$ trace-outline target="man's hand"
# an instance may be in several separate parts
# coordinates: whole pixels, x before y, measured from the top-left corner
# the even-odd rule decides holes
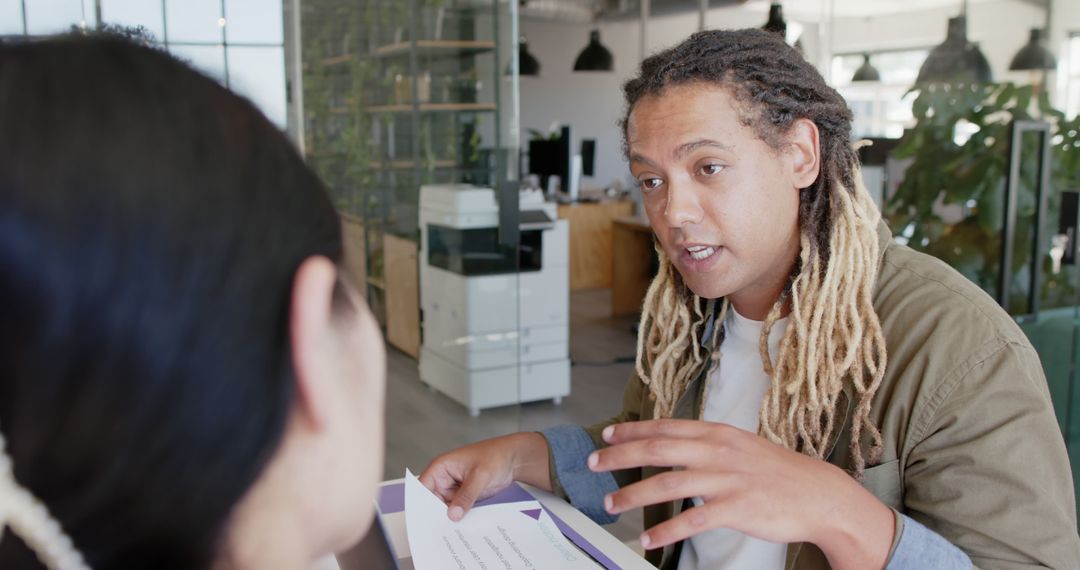
[[[760,539],[779,543],[812,542],[823,550],[834,568],[881,568],[886,561],[895,529],[893,512],[842,470],[826,462],[794,452],[754,434],[726,424],[689,420],[657,420],[619,424],[606,428],[602,436],[611,446],[593,453],[588,460],[592,471],[607,471],[648,466],[677,468],[620,489],[604,498],[607,510],[613,514],[647,505],[700,497],[704,503],[642,533],[641,541],[644,548],[656,549],[713,528],[729,528]]]

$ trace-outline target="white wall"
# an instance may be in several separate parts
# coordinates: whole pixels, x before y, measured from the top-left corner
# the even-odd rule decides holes
[[[1080,32],[1080,1],[1074,0],[1052,0],[1052,16],[1050,36],[1051,45],[1055,47],[1055,54],[1057,46],[1065,41],[1069,32]]]
[[[1054,53],[1058,55],[1059,69],[1064,70],[1065,65],[1069,63],[1063,55],[1061,47],[1065,45],[1069,34],[1075,32],[1080,32],[1080,0],[1053,0],[1051,28],[1048,46],[1052,46]],[[1059,101],[1063,101],[1067,95],[1067,77],[1065,73],[1059,73],[1056,79],[1056,88],[1053,92]]]
[[[530,128],[546,132],[553,121],[573,125],[575,138],[574,148],[580,148],[580,138],[593,138],[597,140],[595,177],[583,179],[583,186],[590,187],[607,184],[613,179],[622,179],[625,168],[621,159],[617,124],[622,108],[619,84],[632,73],[637,61],[626,56],[628,42],[633,44],[631,51],[636,52],[636,39],[618,35],[601,29],[601,42],[615,55],[615,73],[575,73],[571,71],[575,59],[588,40],[590,26],[558,23],[522,22],[521,28],[528,41],[528,48],[541,64],[540,77],[520,77],[520,102],[522,150],[527,152]]]
[[[522,20],[521,31],[528,38],[529,50],[541,63],[541,76],[521,78],[521,106],[522,148],[527,150],[528,129],[546,131],[552,122],[572,124],[575,131],[574,148],[580,148],[580,138],[593,138],[597,140],[595,176],[583,178],[583,187],[604,187],[614,180],[629,181],[629,175],[621,150],[621,133],[617,125],[625,109],[620,85],[638,70],[640,49],[638,21],[606,23],[600,25],[601,43],[613,53],[615,69],[613,73],[584,73],[572,71],[574,60],[588,42],[591,26],[585,25]],[[647,34],[647,53],[651,53],[678,43],[698,28],[697,13],[688,14],[650,20]],[[710,11],[706,21],[708,27],[730,26],[743,27],[756,24],[762,14],[736,9]]]

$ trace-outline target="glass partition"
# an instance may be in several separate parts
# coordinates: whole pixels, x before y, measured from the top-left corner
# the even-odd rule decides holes
[[[349,271],[362,288],[385,333],[389,349],[386,478],[400,478],[406,467],[418,473],[439,453],[484,438],[519,430],[520,401],[562,397],[562,387],[551,390],[552,380],[570,379],[564,322],[559,355],[533,348],[525,338],[529,320],[521,299],[551,283],[543,280],[558,264],[544,265],[544,247],[556,247],[553,205],[548,229],[522,229],[518,189],[517,88],[515,31],[517,3],[506,0],[373,1],[303,0],[300,5],[305,148],[309,160],[331,189],[346,229]],[[533,365],[555,361],[559,371]]]

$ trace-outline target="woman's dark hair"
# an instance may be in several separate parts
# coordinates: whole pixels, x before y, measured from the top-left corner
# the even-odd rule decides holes
[[[336,260],[342,247],[339,221],[323,187],[285,137],[252,104],[165,53],[114,38],[65,37],[44,41],[0,45],[0,432],[6,438],[17,481],[43,501],[93,568],[206,568],[219,556],[229,513],[255,481],[280,442],[293,397],[288,318],[293,276],[304,258],[321,254]],[[0,568],[22,568],[33,564],[24,545],[8,531],[0,543]]]

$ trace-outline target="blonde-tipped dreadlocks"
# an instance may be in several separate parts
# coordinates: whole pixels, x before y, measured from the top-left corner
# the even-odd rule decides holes
[[[772,382],[760,409],[760,434],[772,441],[815,458],[824,459],[831,436],[840,428],[835,421],[844,384],[849,382],[854,394],[851,447],[853,471],[859,478],[868,461],[876,464],[882,451],[881,434],[870,418],[871,401],[883,378],[887,357],[881,326],[871,300],[877,275],[879,249],[877,231],[880,215],[859,178],[856,155],[849,142],[851,113],[841,98],[799,54],[771,34],[756,30],[699,32],[678,46],[643,61],[641,75],[624,85],[629,112],[640,97],[661,92],[667,85],[696,82],[713,83],[728,89],[741,104],[745,120],[772,148],[780,148],[787,129],[799,118],[811,119],[818,126],[822,160],[819,178],[800,193],[800,253],[788,286],[767,315],[760,339],[761,362]],[[704,300],[690,292],[660,247],[660,270],[646,294],[640,325],[636,369],[655,399],[655,417],[670,417],[687,385],[704,366],[717,364],[727,301]],[[790,308],[789,320],[774,365],[767,348],[770,330],[786,308]],[[720,301],[722,313],[715,318],[717,331],[704,348],[700,342],[707,316],[712,314]],[[869,440],[870,448],[864,456],[863,439]]]

